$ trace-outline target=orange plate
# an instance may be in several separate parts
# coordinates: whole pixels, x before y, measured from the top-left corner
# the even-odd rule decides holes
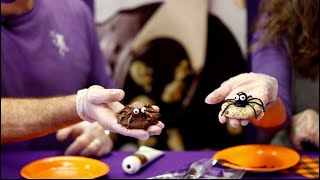
[[[293,166],[298,163],[300,159],[300,155],[295,151],[289,148],[283,146],[262,144],[251,144],[247,145],[243,145],[227,148],[217,152],[213,157],[215,159],[223,159],[235,164],[225,163],[221,165],[236,169],[240,169],[255,172],[269,172],[276,171],[289,168]]]
[[[31,179],[68,179],[72,178],[76,179],[83,178],[87,179],[91,178],[95,178],[99,177],[108,173],[110,169],[108,165],[98,160],[90,158],[79,156],[53,156],[55,157],[50,157],[34,161],[28,164],[21,169],[20,173],[24,178]]]

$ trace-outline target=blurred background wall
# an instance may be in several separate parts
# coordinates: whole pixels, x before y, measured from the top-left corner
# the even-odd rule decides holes
[[[247,33],[246,28],[247,30],[247,13],[246,9],[245,0],[209,0],[210,4],[210,12],[216,14],[225,24],[231,31],[234,35],[238,42],[240,46],[244,56],[246,55]],[[158,2],[163,0],[94,0],[94,5],[93,3],[95,20],[97,23],[105,20],[109,17],[115,12],[118,7],[128,7],[128,8],[137,6],[139,4],[147,2]]]
[[[247,35],[247,13],[246,9],[245,0],[210,0],[210,12],[217,15],[231,31],[235,37],[239,44],[241,49],[244,56],[246,55]]]
[[[251,25],[257,13],[257,9],[259,0],[210,0],[210,11],[220,17],[225,24],[232,32],[236,38],[240,46],[244,56],[246,55],[247,42],[251,38],[249,37]],[[161,0],[84,0],[88,5],[93,12],[96,23],[101,22],[105,20],[113,14],[117,9],[119,7],[123,6],[128,7],[133,6],[137,4],[146,2],[147,1],[152,2],[163,1]]]

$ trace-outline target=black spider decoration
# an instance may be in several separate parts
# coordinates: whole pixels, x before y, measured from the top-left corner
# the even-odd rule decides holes
[[[225,111],[229,108],[229,106],[233,105],[238,107],[242,107],[244,108],[248,105],[253,109],[255,117],[257,120],[257,115],[255,110],[251,103],[259,105],[263,110],[263,112],[265,111],[263,102],[258,98],[254,98],[250,95],[248,96],[244,93],[242,92],[238,92],[233,99],[225,99],[223,103],[226,102],[231,102],[231,103],[227,105],[225,109],[222,111],[221,115],[223,115]],[[253,101],[251,100],[256,100],[260,101],[260,103]]]

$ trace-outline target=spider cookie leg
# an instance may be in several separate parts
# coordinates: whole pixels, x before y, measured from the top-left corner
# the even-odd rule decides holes
[[[146,113],[147,117],[150,117],[152,119],[158,119],[160,116],[160,114],[156,112],[151,112],[153,113],[147,112]]]
[[[251,103],[256,104],[260,106],[263,110],[263,112],[265,112],[265,108],[264,108],[263,104],[260,104],[256,102],[248,102]]]
[[[258,105],[262,107],[262,108],[265,113],[264,103],[258,98],[252,98],[248,99],[249,104],[250,103],[253,103]],[[259,102],[251,101],[253,100],[257,100],[262,104],[257,103]]]
[[[222,110],[221,117],[223,115],[230,105],[235,105],[233,104],[235,103],[230,103],[230,104],[229,103],[223,111]]]
[[[226,99],[222,102],[234,102],[234,99]]]
[[[128,117],[127,128],[131,128],[130,127],[131,120],[133,116],[131,115]]]
[[[249,104],[248,105],[253,109],[255,118],[257,119],[257,115],[255,110],[253,106]]]

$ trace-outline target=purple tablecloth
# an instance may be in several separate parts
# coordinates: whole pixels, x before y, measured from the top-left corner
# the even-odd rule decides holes
[[[166,151],[164,156],[160,158],[152,163],[148,165],[135,175],[128,175],[123,172],[121,168],[121,163],[124,158],[133,153],[128,151],[114,151],[108,155],[99,159],[109,165],[110,171],[106,176],[101,178],[119,179],[140,178],[146,178],[158,175],[175,169],[185,164],[204,158],[208,158],[214,155],[215,151]],[[62,155],[62,152],[56,151],[22,151],[20,152],[1,152],[1,179],[13,178],[17,179],[18,178],[22,179],[20,172],[21,168],[27,164],[38,159],[53,156]],[[262,173],[254,173],[246,172],[242,179],[255,179],[259,178],[268,179],[300,179],[305,177],[298,175],[292,175],[284,174],[280,172]],[[311,157],[319,157],[319,153],[304,153],[303,155],[307,155]]]

